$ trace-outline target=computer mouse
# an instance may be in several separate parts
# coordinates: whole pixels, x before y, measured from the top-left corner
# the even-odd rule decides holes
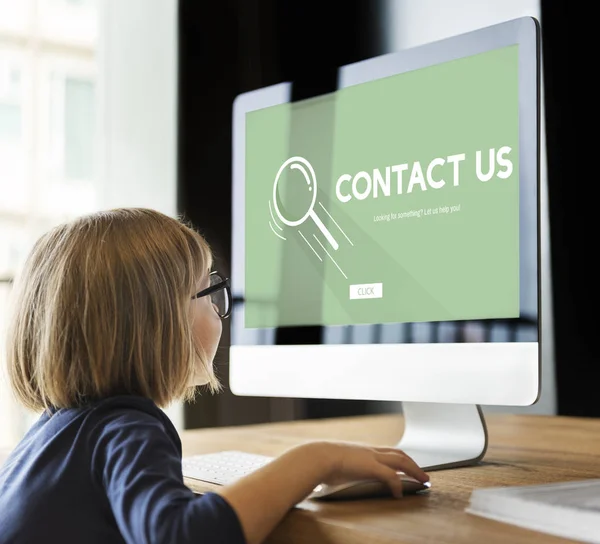
[[[330,485],[322,484],[316,487],[309,497],[309,499],[327,500],[341,500],[392,497],[393,495],[388,485],[378,480],[362,480],[336,485]],[[429,490],[431,486],[430,482],[423,483],[408,476],[402,476],[403,491],[404,495],[409,495],[424,492]]]

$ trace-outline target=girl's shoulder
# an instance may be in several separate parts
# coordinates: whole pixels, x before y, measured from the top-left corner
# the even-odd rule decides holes
[[[91,404],[87,408],[86,423],[88,439],[94,450],[93,459],[104,459],[117,450],[123,453],[129,451],[133,457],[143,451],[163,451],[180,458],[181,454],[181,443],[178,433],[168,416],[149,399],[141,397],[128,396],[110,397]]]
[[[145,397],[132,395],[118,395],[95,400],[85,404],[85,408],[98,414],[122,412],[132,414],[130,415],[145,414],[161,419],[166,414],[150,399]]]
[[[141,396],[125,395],[120,396],[108,397],[88,404],[84,407],[86,419],[87,418],[103,425],[113,426],[139,424],[152,427],[157,427],[166,432],[176,431],[173,424],[166,414],[150,399]]]

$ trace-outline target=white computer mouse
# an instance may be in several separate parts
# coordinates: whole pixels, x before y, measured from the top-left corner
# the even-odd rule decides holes
[[[377,480],[362,480],[336,485],[327,485],[323,484],[316,487],[308,499],[331,500],[362,499],[384,497],[393,497],[389,486]],[[402,479],[404,495],[409,495],[424,492],[429,490],[431,486],[430,482],[423,483],[403,474]]]

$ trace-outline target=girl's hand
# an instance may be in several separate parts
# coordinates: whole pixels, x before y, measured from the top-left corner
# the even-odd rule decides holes
[[[322,483],[329,485],[335,485],[355,480],[376,479],[387,484],[395,496],[402,496],[402,483],[398,472],[401,472],[421,482],[429,482],[429,476],[407,455],[399,449],[388,447],[370,447],[352,443],[340,442],[321,442],[323,455],[327,456],[331,463],[331,470]]]
[[[315,441],[293,447],[259,469],[231,484],[222,487],[219,492],[229,503],[237,514],[249,544],[262,543],[291,507],[304,500],[320,484],[333,485],[357,480],[376,479],[387,484],[395,496],[402,496],[402,484],[398,472],[402,472],[422,482],[428,481],[429,477],[410,457],[398,449],[387,447],[370,447],[347,442]]]

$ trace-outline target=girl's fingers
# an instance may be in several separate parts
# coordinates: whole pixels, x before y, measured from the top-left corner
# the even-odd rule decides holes
[[[396,453],[402,455],[406,457],[409,457],[404,451],[398,448],[392,447],[376,447],[375,450],[382,453]]]
[[[380,452],[376,452],[376,460],[397,471],[401,471],[423,483],[429,481],[429,475],[419,467],[412,458],[402,452],[396,451]]]
[[[374,477],[388,485],[393,495],[398,498],[403,497],[403,488],[401,479],[398,476],[395,470],[383,464],[376,463],[374,469]]]

